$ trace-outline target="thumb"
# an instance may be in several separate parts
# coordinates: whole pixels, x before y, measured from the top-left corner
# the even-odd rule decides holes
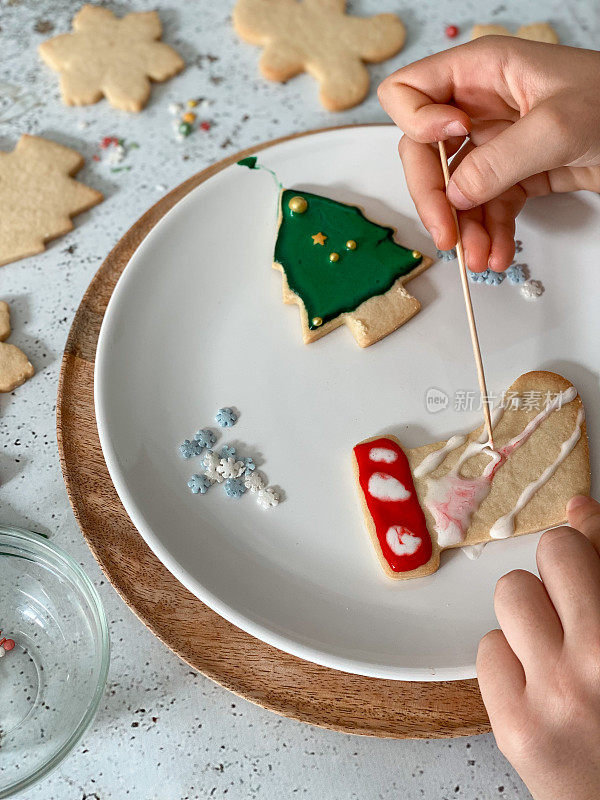
[[[461,162],[452,175],[447,192],[448,199],[458,210],[467,210],[498,196],[521,180],[536,174],[565,164],[572,160],[570,138],[565,132],[564,112],[558,107],[559,99],[555,97],[540,104],[488,141],[474,148]]]
[[[600,554],[600,503],[590,497],[582,495],[577,495],[569,500],[566,507],[568,522],[570,526],[578,530],[586,536]]]

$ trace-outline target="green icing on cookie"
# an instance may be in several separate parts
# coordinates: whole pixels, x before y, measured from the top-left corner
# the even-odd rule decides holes
[[[246,158],[245,158],[238,161],[237,164],[241,166],[245,166],[251,169],[258,169],[257,164],[257,156],[251,156]]]
[[[422,260],[422,255],[414,256],[413,252],[393,241],[394,230],[368,220],[358,207],[341,203],[309,192],[284,189],[280,196],[282,218],[275,247],[274,260],[283,267],[290,289],[302,299],[307,312],[309,328],[313,330],[342,313],[354,311],[365,300],[388,291],[399,277],[409,274]],[[289,201],[299,196],[307,201],[307,209],[301,212],[290,210]],[[320,233],[327,237],[323,245],[314,242],[312,237]],[[356,242],[355,250],[347,247],[348,241]],[[331,253],[339,254],[337,260],[330,260]],[[318,325],[313,322],[316,318],[322,320]],[[300,208],[304,205],[296,201],[295,205]]]

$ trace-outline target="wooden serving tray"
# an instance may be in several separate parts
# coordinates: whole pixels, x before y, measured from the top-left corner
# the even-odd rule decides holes
[[[404,682],[363,677],[319,666],[283,652],[252,637],[217,615],[180,584],[150,550],[125,512],[111,480],[102,453],[94,415],[93,379],[96,347],[103,316],[117,281],[137,247],[157,222],[192,189],[241,158],[296,136],[291,136],[261,144],[227,158],[191,177],[154,205],[120,240],[92,280],[75,315],[63,356],[57,400],[57,423],[60,458],[68,495],[81,530],[108,579],[146,626],[192,667],[242,697],[285,716],[345,732],[395,738],[451,737],[489,732],[490,728],[476,680],[445,682]]]

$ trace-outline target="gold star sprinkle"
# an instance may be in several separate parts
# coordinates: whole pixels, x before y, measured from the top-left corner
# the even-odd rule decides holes
[[[324,245],[325,242],[328,237],[323,234],[324,233],[319,232],[319,233],[312,235],[311,237],[313,240],[313,244],[317,245]]]

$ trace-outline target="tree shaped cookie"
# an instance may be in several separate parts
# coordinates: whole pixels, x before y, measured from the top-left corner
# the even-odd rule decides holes
[[[34,374],[34,369],[25,354],[17,346],[4,342],[11,332],[10,323],[10,313],[8,304],[0,300],[0,393],[9,392],[22,384]]]
[[[513,36],[534,41],[557,44],[559,42],[558,35],[549,23],[544,22],[542,23],[535,23],[521,26],[513,35],[507,28],[502,25],[495,24],[481,25],[475,25],[472,30],[471,39],[475,39],[487,35],[496,35]]]
[[[236,31],[243,40],[265,47],[258,66],[266,79],[283,82],[305,70],[319,82],[321,103],[328,109],[336,111],[349,108],[361,102],[368,92],[369,74],[363,62],[380,62],[398,53],[405,41],[405,29],[400,19],[393,14],[381,14],[366,19],[346,14],[346,0],[238,0],[233,13],[233,22]]]
[[[71,177],[79,171],[85,162],[75,150],[39,137],[23,135],[11,153],[0,152],[0,265],[44,251],[45,242],[71,231],[73,226],[71,217],[88,209],[100,202],[103,198],[101,193],[78,182]]]
[[[483,426],[466,435],[456,435],[447,440],[405,450],[394,435],[377,436],[359,443],[352,451],[359,495],[368,530],[383,568],[390,577],[407,579],[431,574],[439,568],[441,551],[448,548],[470,546],[538,531],[564,523],[566,502],[575,494],[588,494],[590,489],[590,468],[584,409],[576,389],[568,380],[554,373],[541,371],[522,374],[505,393],[503,401],[493,412],[494,450],[490,448]]]
[[[404,289],[403,284],[429,267],[434,262],[415,250],[408,249],[394,242],[394,230],[369,220],[357,206],[349,205],[309,192],[285,189],[280,194],[280,224],[275,246],[274,265],[283,274],[283,298],[285,303],[296,303],[300,308],[304,343],[311,343],[343,324],[347,326],[361,348],[369,346],[398,328],[419,311],[421,303]]]
[[[163,33],[158,12],[131,13],[120,19],[108,9],[96,6],[86,5],[72,19],[73,32],[57,36],[41,44],[39,50],[44,61],[53,69],[61,73],[61,94],[66,105],[83,105],[97,102],[104,95],[112,105],[125,111],[138,112],[143,108],[150,94],[150,81],[166,81],[184,68],[184,61],[172,48],[158,40]]]

